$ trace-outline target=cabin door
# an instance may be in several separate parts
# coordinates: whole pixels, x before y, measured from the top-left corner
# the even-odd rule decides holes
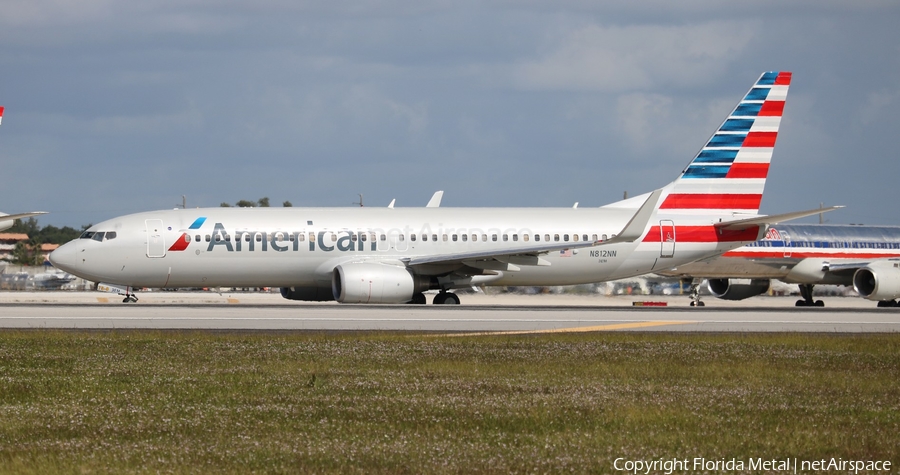
[[[147,235],[147,256],[150,258],[160,258],[165,257],[166,253],[163,230],[163,222],[159,219],[150,219],[145,220]]]
[[[790,258],[792,254],[791,239],[789,233],[785,231],[779,231],[782,238],[784,246],[784,258]]]

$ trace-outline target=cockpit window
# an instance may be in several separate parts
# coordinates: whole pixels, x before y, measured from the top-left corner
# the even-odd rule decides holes
[[[113,231],[108,232],[86,231],[80,235],[79,239],[89,239],[100,242],[105,240],[109,240],[117,238],[117,233]]]

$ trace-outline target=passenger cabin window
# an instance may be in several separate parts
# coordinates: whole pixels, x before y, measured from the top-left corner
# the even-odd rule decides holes
[[[519,241],[518,240],[518,236],[517,234],[513,234],[512,236],[512,240],[515,242]]]
[[[509,240],[509,235],[507,234],[503,234],[503,241],[505,242]]]
[[[498,240],[498,236],[497,234],[493,234],[492,237],[492,241],[496,242]]]
[[[535,234],[534,236],[534,240],[537,242],[538,242],[542,239],[540,239],[540,235],[539,234]]]
[[[201,240],[201,236],[199,235],[195,235],[195,242],[200,242]]]
[[[544,241],[545,241],[549,242],[550,240],[550,236],[549,234],[545,234],[544,237]]]
[[[559,234],[554,234],[554,241],[557,242],[561,239],[560,238]]]
[[[410,236],[410,240],[412,241],[416,241],[417,237],[416,239],[416,234],[414,233],[413,232]]]
[[[432,234],[432,241],[437,242],[438,240],[437,234]]]
[[[451,237],[452,241],[457,242],[458,238],[458,236],[457,234],[453,234]]]
[[[427,242],[428,240],[428,236],[427,234],[423,234],[422,237],[422,241]]]

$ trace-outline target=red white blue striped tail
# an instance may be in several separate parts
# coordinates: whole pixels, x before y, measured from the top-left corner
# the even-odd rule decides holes
[[[765,72],[758,80],[683,172],[677,180],[668,187],[668,193],[660,207],[668,212],[685,212],[690,214],[729,211],[735,214],[757,214],[762,196],[791,78],[791,72]]]

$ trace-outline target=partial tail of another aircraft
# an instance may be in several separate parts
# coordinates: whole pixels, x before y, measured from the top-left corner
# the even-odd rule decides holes
[[[46,212],[40,212],[22,213],[18,214],[10,215],[0,212],[0,231],[8,229],[14,225],[15,220],[25,218],[46,214]],[[0,122],[2,122],[2,118],[4,110],[4,106],[0,106]]]

